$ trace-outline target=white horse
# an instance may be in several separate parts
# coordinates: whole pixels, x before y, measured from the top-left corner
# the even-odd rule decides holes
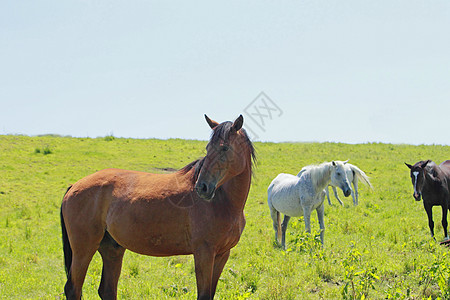
[[[349,182],[353,183],[353,189],[351,189],[351,194],[353,199],[353,203],[355,206],[358,205],[358,180],[362,181],[363,183],[367,185],[372,189],[373,189],[368,177],[365,172],[360,169],[356,166],[349,163],[345,164],[345,171],[347,175]],[[331,186],[335,196],[339,203],[343,206],[343,203],[339,197],[337,191],[336,187]],[[332,205],[330,199],[328,185],[325,190],[329,205]]]
[[[346,196],[350,195],[351,191],[350,184],[347,178],[344,166],[347,162],[333,161],[314,166],[314,165],[303,168],[297,176],[283,173],[279,174],[271,183],[268,188],[268,203],[275,233],[275,240],[279,243],[279,236],[281,232],[281,245],[285,250],[285,235],[288,223],[290,218],[304,216],[305,228],[309,234],[311,231],[310,218],[311,212],[315,209],[317,212],[320,229],[320,238],[323,245],[324,239],[324,199],[325,195],[324,188],[329,184],[341,188]],[[280,213],[284,213],[284,219],[281,225]]]

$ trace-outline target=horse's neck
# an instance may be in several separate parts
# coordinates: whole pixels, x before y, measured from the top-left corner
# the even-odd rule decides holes
[[[315,174],[314,175],[314,184],[315,192],[317,193],[323,190],[331,181],[331,166],[327,164],[323,166],[318,167],[316,170],[313,170],[317,173]]]
[[[433,178],[428,177],[430,176],[425,175],[425,183],[423,186],[423,190],[428,191],[434,192],[436,184],[441,183],[443,178],[441,178],[439,170],[434,170],[436,176],[433,175]]]
[[[244,171],[238,175],[230,179],[228,182],[224,183],[223,188],[226,194],[227,194],[227,198],[231,200],[231,204],[236,210],[241,211],[243,210],[246,202],[250,187],[252,174],[251,173],[251,165],[244,169]]]

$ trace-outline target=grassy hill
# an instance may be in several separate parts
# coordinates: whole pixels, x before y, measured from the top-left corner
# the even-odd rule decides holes
[[[426,216],[422,204],[413,200],[409,172],[404,162],[414,163],[419,160],[430,159],[439,162],[450,158],[450,147],[379,144],[299,143],[255,143],[258,159],[258,163],[245,210],[247,225],[239,243],[233,250],[218,285],[216,299],[361,299],[363,293],[365,298],[382,299],[412,299],[449,297],[450,261],[446,249],[430,239]],[[140,140],[109,137],[95,139],[48,136],[38,137],[14,136],[0,136],[0,299],[61,299],[65,280],[59,217],[60,202],[67,187],[79,179],[98,170],[112,167],[158,173],[180,168],[205,154],[206,142],[176,139],[170,140]],[[303,166],[327,161],[348,159],[366,172],[374,187],[373,191],[360,183],[360,205],[355,207],[350,198],[341,197],[346,205],[342,208],[333,197],[334,206],[325,206],[325,245],[322,249],[315,239],[305,236],[303,220],[292,218],[287,235],[287,252],[274,245],[274,235],[267,205],[266,189],[273,178],[280,172],[296,174]],[[191,256],[157,258],[138,255],[127,250],[119,283],[119,299],[194,299],[196,294],[193,260]],[[101,273],[101,260],[97,253],[88,272],[83,290],[85,299],[96,299]],[[437,206],[434,210],[435,231],[438,241],[444,237],[440,223],[441,211]],[[317,233],[319,226],[313,212],[312,229]]]

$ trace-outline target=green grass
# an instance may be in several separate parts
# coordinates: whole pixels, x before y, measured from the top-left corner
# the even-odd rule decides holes
[[[450,264],[446,249],[430,239],[426,216],[421,203],[414,202],[408,168],[402,163],[431,158],[438,163],[450,157],[450,147],[379,144],[350,145],[335,143],[256,143],[258,163],[245,210],[247,225],[239,243],[233,250],[218,285],[217,299],[356,299],[363,297],[374,299],[401,299],[444,298],[449,296]],[[48,136],[33,137],[19,136],[0,136],[0,299],[61,299],[65,280],[59,219],[59,209],[62,197],[67,187],[79,179],[98,170],[111,167],[156,172],[180,168],[205,154],[206,141],[176,140],[140,140],[116,138],[111,136],[97,139]],[[340,207],[334,198],[334,206],[325,205],[325,245],[322,249],[315,240],[305,235],[303,221],[293,217],[288,230],[286,252],[274,245],[274,235],[266,202],[266,189],[273,178],[280,172],[296,174],[304,165],[333,160],[347,160],[358,166],[370,176],[374,191],[360,184],[360,206],[354,207],[350,198],[343,198],[346,206]],[[195,299],[196,289],[192,256],[158,258],[138,255],[127,251],[119,284],[119,299]],[[97,289],[100,282],[101,260],[97,253],[90,266],[83,289],[84,299],[98,299]],[[436,239],[443,239],[440,207],[434,209]],[[313,231],[319,231],[315,212],[312,223]]]

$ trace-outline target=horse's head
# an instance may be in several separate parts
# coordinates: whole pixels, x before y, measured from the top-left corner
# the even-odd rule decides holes
[[[341,161],[332,161],[331,166],[332,164],[331,171],[331,185],[337,187],[339,187],[343,192],[346,198],[347,197],[351,194],[351,188],[347,175],[347,173],[345,168],[345,164],[349,161],[348,160],[343,162]]]
[[[220,124],[210,119],[205,115],[206,120],[213,131],[211,138],[206,148],[207,152],[195,186],[195,190],[200,197],[206,200],[210,200],[214,197],[216,189],[231,178],[240,174],[248,168],[251,173],[251,155],[254,159],[254,152],[253,147],[242,127],[243,123],[243,116],[241,115],[233,122],[224,122]]]
[[[410,175],[414,190],[413,196],[416,201],[420,201],[421,200],[422,192],[425,181],[425,177],[428,172],[426,167],[432,161],[429,160],[425,161],[420,161],[413,165],[413,166],[407,163],[404,164],[410,169]],[[431,173],[430,176],[434,176]]]

